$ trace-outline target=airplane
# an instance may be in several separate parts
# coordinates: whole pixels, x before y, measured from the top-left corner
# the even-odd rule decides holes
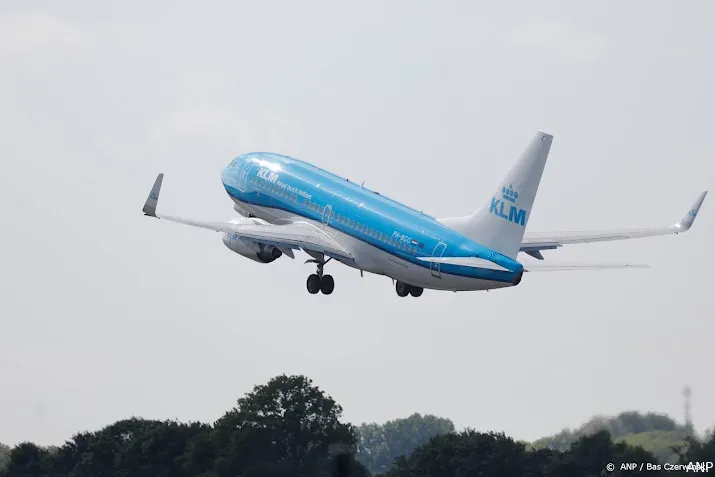
[[[223,233],[224,245],[233,252],[263,264],[271,263],[283,256],[295,259],[294,251],[303,251],[311,258],[304,263],[314,263],[317,271],[309,275],[305,284],[309,293],[331,295],[335,285],[333,277],[324,273],[324,268],[332,259],[357,270],[392,278],[398,297],[420,297],[425,289],[457,292],[497,289],[518,286],[525,272],[635,268],[648,268],[644,265],[622,264],[553,264],[545,261],[541,251],[556,249],[565,245],[639,238],[685,232],[690,229],[707,194],[703,191],[681,221],[671,226],[645,229],[539,234],[525,232],[553,139],[552,135],[539,130],[499,186],[480,209],[470,215],[437,219],[377,192],[304,161],[278,153],[256,152],[238,155],[220,172],[223,186],[239,215],[226,222],[208,222],[158,214],[157,206],[164,173],[158,175],[143,208],[144,215]],[[520,252],[538,259],[533,263],[523,264],[516,259]]]

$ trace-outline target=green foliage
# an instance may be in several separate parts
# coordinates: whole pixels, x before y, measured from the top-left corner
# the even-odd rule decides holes
[[[482,476],[541,476],[553,453],[545,450],[533,452],[527,452],[524,445],[516,442],[500,433],[478,433],[472,430],[467,430],[460,433],[445,434],[434,437],[426,444],[416,448],[410,456],[399,457],[384,477],[428,477],[461,476],[477,477]]]
[[[353,425],[340,423],[342,408],[331,398],[315,387],[309,379],[302,376],[289,376],[281,375],[263,386],[256,386],[253,391],[238,401],[238,406],[229,412],[217,422],[214,431],[214,442],[219,451],[216,456],[215,470],[219,476],[232,476],[239,472],[244,472],[246,476],[290,475],[295,477],[312,476],[326,468],[328,451],[332,444],[343,444],[353,450],[357,440]]]
[[[171,421],[155,421],[136,418],[119,421],[97,432],[77,434],[62,446],[49,451],[28,443],[17,446],[10,452],[6,469],[0,472],[0,477],[163,477],[255,477],[304,477],[327,477],[331,471],[330,446],[341,443],[349,451],[345,465],[351,472],[351,477],[368,477],[369,473],[352,457],[357,441],[354,427],[339,421],[342,414],[341,407],[304,377],[283,375],[277,377],[238,400],[237,407],[229,411],[212,426],[198,423],[184,424]]]
[[[359,439],[357,457],[359,461],[367,467],[370,472],[379,473],[387,471],[398,456],[408,455],[417,447],[427,442],[434,436],[454,432],[454,425],[451,420],[429,415],[424,416],[415,413],[406,418],[389,421],[382,425],[373,423],[361,425],[358,429]]]
[[[624,463],[638,463],[658,465],[656,457],[642,448],[630,446],[623,442],[613,442],[608,431],[599,431],[579,438],[564,451],[546,449],[528,450],[525,445],[498,433],[479,433],[469,430],[456,434],[440,435],[414,450],[410,456],[398,458],[384,477],[429,477],[462,476],[476,477],[497,475],[501,476],[550,477],[579,477],[607,475],[617,477],[640,474],[639,470],[621,470],[620,465]],[[706,462],[715,460],[715,440],[711,440],[701,443],[694,440],[681,456],[682,462]],[[647,473],[654,476],[674,475],[662,468]],[[606,471],[609,463],[616,465],[614,471]]]
[[[533,449],[541,449],[545,448],[563,451],[568,449],[570,445],[582,437],[588,436],[601,431],[606,431],[615,439],[642,433],[655,432],[659,431],[665,434],[655,434],[650,437],[651,442],[645,444],[656,446],[656,441],[660,442],[665,435],[674,437],[673,442],[663,442],[665,447],[659,450],[658,454],[664,456],[668,455],[672,457],[667,450],[670,446],[679,444],[689,432],[684,426],[680,426],[671,418],[666,415],[654,413],[648,413],[642,414],[637,412],[629,411],[613,417],[596,416],[577,429],[573,430],[566,429],[553,436],[540,439],[532,443]]]
[[[341,422],[342,408],[306,377],[281,375],[253,389],[213,425],[132,418],[119,421],[98,431],[78,433],[60,447],[41,448],[31,443],[19,444],[9,451],[6,446],[0,446],[5,468],[0,468],[0,477],[289,477],[370,477],[370,472],[354,455],[383,471],[379,477],[475,477],[483,476],[570,477],[636,475],[633,471],[620,470],[621,462],[656,463],[658,457],[647,448],[660,449],[666,435],[684,437],[673,451],[679,463],[715,461],[715,437],[710,433],[705,441],[680,433],[682,429],[665,429],[672,425],[667,419],[639,417],[630,412],[616,423],[603,422],[622,433],[614,441],[607,430],[592,431],[591,427],[562,450],[535,448],[499,433],[481,433],[471,430],[456,433],[450,420],[416,414],[380,425],[368,424],[361,425],[359,439],[354,426]],[[618,467],[612,472],[606,472],[606,464],[613,462]],[[649,475],[665,474],[654,470]]]
[[[632,434],[628,434],[617,439],[617,441],[622,442],[634,447],[640,447],[651,453],[662,463],[676,463],[678,460],[678,455],[674,448],[679,448],[683,446],[687,443],[686,438],[689,436],[684,432],[679,430],[665,431],[651,431]]]
[[[6,468],[10,458],[10,451],[11,451],[10,447],[4,444],[0,443],[0,471],[1,471]]]

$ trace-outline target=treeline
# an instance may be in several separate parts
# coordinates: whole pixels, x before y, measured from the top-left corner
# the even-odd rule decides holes
[[[98,431],[79,433],[60,447],[41,448],[31,443],[22,443],[11,449],[0,447],[1,477],[162,477],[325,477],[334,476],[373,477],[526,476],[561,477],[601,475],[609,462],[618,466],[609,475],[629,475],[633,472],[620,469],[620,464],[630,462],[658,464],[657,458],[646,450],[613,440],[606,430],[579,437],[564,449],[536,448],[517,442],[501,433],[481,433],[470,430],[457,433],[451,420],[417,414],[380,425],[367,423],[359,427],[341,421],[343,409],[306,377],[281,375],[240,398],[236,406],[212,424],[148,420],[135,418],[119,421]],[[676,451],[682,463],[715,461],[715,438],[699,441],[689,435],[685,444]]]
[[[607,431],[614,441],[642,447],[655,455],[661,463],[678,462],[679,454],[674,450],[686,445],[688,437],[694,437],[693,429],[689,426],[676,423],[672,418],[664,414],[652,413],[640,413],[631,411],[622,413],[614,417],[596,416],[575,430],[565,429],[558,434],[540,439],[531,444],[534,449],[545,448],[564,451],[569,449],[572,444],[582,437],[591,435],[600,431]]]

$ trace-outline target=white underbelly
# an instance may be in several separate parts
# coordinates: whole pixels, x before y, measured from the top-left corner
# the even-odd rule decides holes
[[[253,215],[273,224],[298,221],[308,222],[324,231],[332,237],[354,257],[355,264],[344,263],[353,268],[380,275],[384,275],[414,286],[430,289],[456,291],[469,291],[484,290],[509,287],[510,283],[501,282],[447,274],[443,272],[414,264],[321,223],[296,214],[278,209],[258,206],[238,202],[235,207],[239,213]]]

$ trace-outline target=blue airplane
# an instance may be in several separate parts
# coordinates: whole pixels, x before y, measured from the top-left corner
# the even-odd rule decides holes
[[[647,229],[541,234],[530,234],[525,231],[553,139],[552,135],[538,131],[520,158],[482,208],[467,216],[437,219],[337,175],[298,159],[274,153],[259,152],[243,154],[232,160],[221,172],[222,183],[240,216],[223,223],[198,221],[156,213],[163,174],[158,175],[143,209],[145,215],[223,233],[223,243],[234,252],[261,263],[270,263],[283,256],[295,259],[294,250],[302,250],[311,257],[306,263],[314,263],[317,271],[308,277],[306,285],[309,293],[330,295],[334,289],[334,277],[324,273],[324,266],[333,259],[357,270],[392,277],[398,297],[419,297],[425,289],[453,291],[487,290],[515,286],[521,282],[524,272],[629,268],[641,268],[645,266],[626,264],[552,264],[544,261],[541,252],[570,244],[618,240],[686,232],[691,227],[707,193],[703,192],[681,221],[671,226]],[[524,265],[516,259],[520,251],[540,260]]]

